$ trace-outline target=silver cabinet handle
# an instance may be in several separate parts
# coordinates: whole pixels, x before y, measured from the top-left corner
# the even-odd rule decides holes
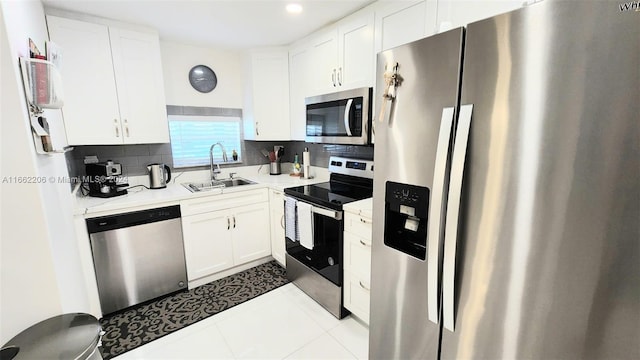
[[[427,275],[428,319],[434,323],[439,323],[439,314],[440,294],[439,294],[442,258],[444,219],[444,215],[446,196],[445,180],[448,174],[448,161],[450,149],[454,112],[454,107],[443,108],[440,129],[438,139],[433,181],[431,206],[429,211],[427,263],[428,268]]]
[[[236,226],[236,219],[234,214],[233,219],[233,227],[235,230]]]
[[[455,320],[455,270],[456,258],[457,236],[460,204],[462,191],[462,186],[464,171],[464,166],[467,153],[467,147],[470,130],[470,125],[472,118],[473,105],[463,105],[460,109],[459,121],[457,129],[453,152],[447,209],[442,282],[443,280],[443,315],[444,327],[453,332]]]
[[[342,86],[342,68],[340,67],[338,71],[337,77],[338,85],[341,86]]]
[[[284,217],[284,213],[281,217],[280,224],[283,230],[284,228],[285,230]]]
[[[125,129],[126,137],[130,137],[128,123],[127,119],[124,119],[125,127]]]
[[[369,244],[363,241],[364,240],[359,240],[359,241],[362,245],[367,247],[371,247],[371,244]]]
[[[227,218],[227,225],[228,223],[227,230],[231,229],[230,228],[230,220],[228,216]]]
[[[360,287],[368,291],[370,291],[370,288],[366,287],[362,282],[363,281],[359,281],[359,283]]]
[[[353,99],[349,99],[346,104],[345,110],[343,118],[345,129],[347,133],[348,136],[352,136],[352,134],[350,126],[350,121],[349,123],[350,117],[351,108],[353,101]]]
[[[117,119],[114,119],[114,124],[116,135],[116,137],[120,137],[120,133]]]
[[[336,69],[333,69],[332,76],[332,82],[334,87],[336,87]]]
[[[256,135],[260,136],[259,135],[258,122],[255,123],[256,126],[255,131],[256,131]]]
[[[360,218],[360,221],[363,223],[369,224],[372,222],[367,220],[366,219]]]

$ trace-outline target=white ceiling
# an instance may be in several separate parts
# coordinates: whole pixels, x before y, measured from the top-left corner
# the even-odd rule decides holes
[[[369,0],[230,0],[67,0],[42,0],[45,7],[77,12],[151,27],[157,29],[162,40],[174,41],[197,45],[222,47],[240,50],[255,47],[287,45],[373,2]],[[285,10],[285,6],[292,2],[300,3],[304,8],[301,14],[295,15],[288,14]]]

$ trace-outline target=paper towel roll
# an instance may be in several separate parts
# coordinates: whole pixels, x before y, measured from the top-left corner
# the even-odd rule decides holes
[[[306,147],[303,153],[302,159],[303,165],[303,175],[305,179],[309,179],[311,178],[310,169],[310,154]]]
[[[310,166],[310,153],[308,151],[304,151],[303,153],[302,160],[303,165],[307,165]]]

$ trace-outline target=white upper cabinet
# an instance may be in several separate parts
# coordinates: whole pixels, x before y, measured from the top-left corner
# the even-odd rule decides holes
[[[63,62],[60,70],[65,92],[65,103],[62,110],[69,145],[95,144],[121,144],[122,140],[120,124],[120,115],[110,46],[109,31],[107,26],[51,16],[47,16],[50,39],[63,48],[64,53]],[[120,137],[116,137],[116,128],[120,133]]]
[[[53,16],[47,16],[50,39],[63,49],[63,60],[61,73],[65,91],[65,104],[62,110],[69,145],[106,145],[169,142],[168,126],[166,112],[158,36],[154,34],[121,29],[116,27]]]
[[[245,103],[243,111],[245,139],[252,140],[289,140],[291,136],[290,131],[289,108],[289,75],[288,54],[286,50],[269,50],[267,51],[259,51],[251,53],[247,62],[247,83],[245,97]]]
[[[312,38],[310,45],[309,76],[311,82],[308,95],[316,95],[359,87],[373,86],[374,46],[374,14],[371,10],[354,14],[343,21],[336,27],[323,32]]]
[[[338,41],[336,29],[331,29],[314,37],[311,44],[311,53],[309,66],[309,71],[306,76],[309,76],[310,82],[310,90],[313,95],[336,91],[337,86],[338,66]]]
[[[365,12],[349,19],[343,23],[338,28],[338,45],[339,43],[337,80],[338,86],[344,89],[373,86],[373,80],[372,73],[375,63],[374,38],[374,12]]]
[[[524,4],[523,0],[503,0],[481,1],[476,2],[472,1],[438,0],[437,16],[438,32],[445,31],[455,27],[464,26],[469,23],[487,18],[519,8]]]
[[[120,108],[122,126],[124,133],[124,142],[133,144],[148,143],[169,142],[169,137],[164,92],[164,87],[160,57],[159,37],[156,35],[109,27],[114,71]]]
[[[305,98],[310,92],[311,81],[309,78],[310,60],[311,48],[305,45],[294,48],[289,51],[289,93],[290,99],[289,103],[290,109],[290,130],[291,140],[305,140],[306,130],[306,117]]]
[[[382,51],[417,40],[435,33],[436,29],[436,22],[437,2],[433,0],[421,1],[412,1],[390,2],[380,7],[376,12],[376,53]]]

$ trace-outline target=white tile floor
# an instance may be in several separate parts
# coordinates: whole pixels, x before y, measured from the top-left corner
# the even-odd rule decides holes
[[[367,359],[368,349],[368,328],[360,322],[350,317],[339,321],[294,285],[290,283],[277,289],[140,347],[115,358],[117,360],[146,359]]]

